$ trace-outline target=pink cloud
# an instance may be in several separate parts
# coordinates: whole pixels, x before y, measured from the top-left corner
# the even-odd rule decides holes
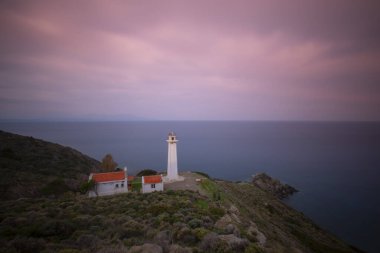
[[[282,6],[282,11],[272,2],[243,1],[232,5],[228,2],[205,2],[193,4],[163,1],[158,3],[112,2],[108,4],[96,2],[91,5],[55,2],[38,2],[17,6],[11,4],[0,11],[2,24],[0,30],[4,35],[0,52],[2,56],[0,74],[4,81],[0,85],[0,98],[9,115],[12,107],[9,99],[22,101],[23,96],[36,103],[33,112],[38,112],[42,103],[61,104],[60,110],[53,106],[52,111],[45,112],[47,116],[57,113],[67,116],[74,115],[136,115],[147,118],[168,118],[166,111],[171,110],[171,119],[292,119],[315,119],[332,118],[329,108],[350,108],[354,111],[363,110],[363,115],[369,118],[380,118],[378,112],[369,108],[380,95],[374,83],[378,80],[380,52],[378,47],[366,47],[357,36],[358,30],[350,32],[344,23],[339,30],[333,20],[333,13],[323,13],[325,9],[314,2],[312,9],[299,2],[304,12],[315,17],[299,16],[299,8],[294,6]],[[321,24],[314,27],[315,35],[308,30],[308,25],[312,20]],[[371,75],[376,77],[363,84],[358,81]],[[351,3],[342,9],[352,14]],[[345,118],[349,118],[349,113],[342,109]],[[333,34],[337,31],[343,31],[340,36]],[[21,109],[14,106],[14,114]],[[309,105],[302,108],[301,102]],[[373,36],[372,41],[376,41],[377,37]],[[325,26],[329,22],[334,26]]]

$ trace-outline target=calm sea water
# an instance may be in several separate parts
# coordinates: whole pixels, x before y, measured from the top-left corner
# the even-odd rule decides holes
[[[301,190],[285,202],[303,212],[322,227],[349,243],[369,252],[380,252],[380,196],[380,123],[328,123],[294,122],[140,122],[70,123],[0,123],[0,129],[20,134],[39,138],[72,147],[99,160],[107,153],[111,153],[120,166],[126,165],[131,173],[147,168],[163,171],[166,167],[167,147],[165,140],[169,131],[175,131],[179,140],[178,149],[179,168],[183,171],[190,170],[204,171],[213,177],[231,180],[250,180],[251,176],[258,172],[265,172]]]

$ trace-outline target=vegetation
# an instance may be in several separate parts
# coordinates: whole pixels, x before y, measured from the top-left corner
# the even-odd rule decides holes
[[[278,180],[272,178],[264,173],[261,173],[257,174],[253,177],[252,182],[255,186],[281,199],[285,198],[289,196],[298,191],[299,190],[297,190],[291,186],[282,183]]]
[[[143,170],[136,174],[138,175],[135,176],[139,177],[152,175],[156,175],[158,174],[157,171],[149,169],[144,169],[146,170]]]
[[[348,246],[317,226],[302,214],[285,205],[270,192],[251,183],[235,183],[205,178],[198,184],[200,192],[177,190],[140,194],[133,191],[141,188],[141,178],[136,178],[132,183],[132,192],[113,196],[90,198],[78,192],[85,193],[94,186],[94,181],[87,181],[88,174],[99,167],[98,162],[72,149],[32,138],[0,132],[0,167],[2,175],[0,182],[1,197],[0,206],[0,252],[20,253],[35,252],[83,253],[156,252],[262,252],[326,252],[351,253],[360,251]],[[150,174],[156,171],[143,171]]]
[[[130,193],[107,197],[90,198],[73,195],[68,195],[63,198],[54,200],[44,199],[21,199],[17,201],[6,201],[0,202],[0,245],[0,252],[37,252],[41,250],[48,252],[102,252],[106,249],[113,248],[120,251],[145,242],[153,242],[164,248],[169,247],[169,243],[191,248],[195,251],[200,251],[202,238],[207,234],[216,231],[213,225],[222,216],[224,212],[216,212],[208,208],[199,207],[196,203],[207,200],[197,193],[188,191],[172,191],[167,193],[163,192],[147,194]],[[207,201],[209,206],[218,209],[218,203]],[[163,236],[167,230],[167,235]]]
[[[140,192],[142,187],[141,177],[135,177],[131,183],[131,184],[132,189],[130,189],[134,192]]]
[[[207,178],[210,179],[210,176],[206,173],[198,171],[194,171],[194,173],[198,174]]]
[[[319,227],[301,213],[289,207],[282,202],[275,196],[259,188],[251,183],[236,183],[219,181],[214,183],[223,194],[223,203],[228,206],[232,204],[237,207],[241,224],[249,224],[241,227],[241,232],[251,240],[255,240],[255,237],[259,241],[265,237],[265,242],[260,249],[264,252],[318,252],[322,253],[349,252],[361,252],[347,245]]]
[[[201,186],[207,193],[210,198],[211,196],[213,200],[216,200],[221,201],[223,197],[223,195],[220,189],[215,181],[209,179],[205,179],[201,181]]]
[[[115,170],[118,164],[114,161],[112,155],[110,154],[106,154],[104,158],[103,158],[101,163],[100,166],[103,172],[111,172]]]
[[[36,139],[32,137],[27,137],[0,131],[0,171],[2,176],[0,178],[0,200],[15,199],[22,197],[60,196],[67,191],[79,191],[80,185],[87,180],[90,172],[97,171],[99,167],[99,162],[73,149],[56,144]]]
[[[95,185],[95,182],[92,178],[91,180],[83,182],[80,188],[80,192],[83,194],[85,194],[89,192],[89,191],[94,189]]]
[[[205,192],[209,199],[223,207],[215,209],[213,206],[209,207],[206,201],[198,200],[196,203],[200,208],[204,208],[215,214],[223,216],[215,225],[225,231],[231,226],[236,226],[236,230],[232,229],[229,231],[235,234],[237,230],[240,236],[248,239],[250,243],[245,250],[247,252],[323,252],[361,252],[354,248],[348,246],[317,226],[310,220],[301,213],[287,206],[277,199],[277,195],[262,189],[251,183],[237,183],[204,179],[200,185]],[[228,210],[223,217],[224,210]]]

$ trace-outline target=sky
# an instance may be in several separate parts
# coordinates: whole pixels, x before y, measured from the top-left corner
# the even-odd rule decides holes
[[[217,1],[202,0],[182,1],[33,1],[1,0],[0,5],[0,120],[319,120],[380,121],[380,1],[341,0]]]

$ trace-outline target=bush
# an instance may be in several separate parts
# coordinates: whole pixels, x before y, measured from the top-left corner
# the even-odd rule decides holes
[[[65,183],[63,179],[59,178],[56,179],[50,182],[41,189],[41,193],[46,196],[48,196],[52,195],[57,196],[61,195],[66,192],[70,190],[68,186]]]
[[[209,211],[213,216],[222,217],[225,213],[224,209],[218,207],[212,206],[210,208],[209,206]]]
[[[264,251],[258,247],[258,246],[254,244],[250,244],[245,250],[244,253],[263,253]]]
[[[178,241],[186,245],[192,245],[196,243],[197,242],[197,238],[195,236],[189,228],[184,227],[175,232],[174,236],[173,236],[175,239],[175,241]]]
[[[20,253],[33,253],[42,251],[46,247],[45,242],[43,239],[27,238],[15,238],[11,243],[12,246]]]
[[[202,221],[199,219],[196,218],[191,220],[188,222],[188,224],[191,228],[195,228],[203,226],[202,225]]]
[[[193,230],[193,233],[200,242],[204,237],[204,236],[210,232],[210,231],[202,227],[198,228],[197,228]]]
[[[143,170],[136,174],[138,175],[135,176],[139,177],[153,175],[157,175],[157,171],[149,169],[144,169],[146,170]]]
[[[163,204],[159,204],[157,205],[151,205],[148,209],[147,207],[147,212],[151,213],[154,216],[161,214],[165,212],[167,212],[171,211],[169,206]]]
[[[83,234],[77,239],[77,243],[80,248],[83,249],[88,249],[91,251],[95,250],[96,249],[98,245],[100,240],[99,239],[97,236],[90,234]]]
[[[32,226],[31,236],[38,237],[45,237],[54,236],[58,237],[62,239],[68,238],[74,232],[76,228],[75,227],[70,221],[66,220],[47,220],[40,224],[34,224],[34,226]]]
[[[82,194],[86,194],[89,191],[94,189],[95,185],[95,182],[92,178],[91,180],[84,182],[80,187],[80,191]]]
[[[176,192],[174,190],[170,189],[171,190],[167,190],[166,193],[168,195],[176,195]]]
[[[136,178],[135,180],[131,182],[132,191],[135,192],[140,192],[142,187],[142,185],[141,178]]]
[[[218,238],[217,234],[213,232],[212,232],[208,234],[204,236],[204,237],[200,244],[200,247],[203,252],[225,252],[227,248],[227,243],[223,242],[221,242]]]
[[[14,151],[10,148],[3,148],[1,151],[1,156],[3,156],[5,158],[11,159],[15,159],[15,155]]]

